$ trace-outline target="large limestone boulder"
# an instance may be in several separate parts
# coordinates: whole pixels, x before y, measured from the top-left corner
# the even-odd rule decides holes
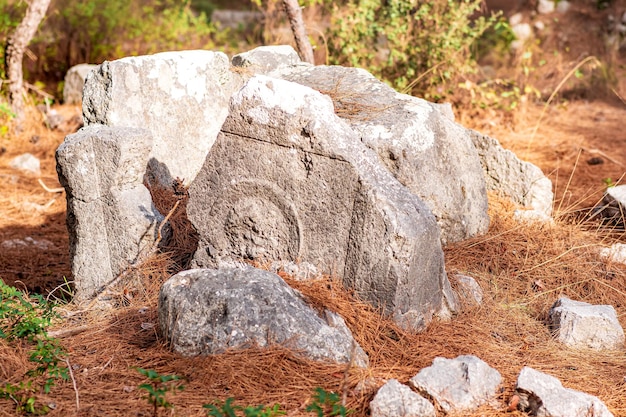
[[[241,76],[231,71],[228,57],[221,52],[195,51],[166,52],[148,56],[130,57],[104,63],[92,71],[87,78],[84,90],[83,113],[85,125],[101,124],[113,127],[135,127],[148,129],[154,138],[150,156],[150,176],[156,178],[158,183],[169,186],[173,178],[181,178],[188,185],[200,169],[228,113],[228,103],[231,95],[241,84]]]
[[[337,114],[353,128],[366,146],[375,151],[380,161],[403,185],[423,200],[434,214],[441,229],[442,244],[460,241],[486,232],[489,224],[486,188],[480,160],[472,142],[469,130],[455,123],[439,106],[418,98],[398,93],[363,69],[334,66],[309,66],[296,65],[288,67],[281,66],[268,75],[305,85],[332,97]]]
[[[104,126],[91,126],[68,136],[56,151],[57,170],[61,184],[65,187],[67,200],[67,223],[70,240],[70,256],[76,292],[74,300],[83,301],[94,297],[104,285],[110,282],[135,261],[142,250],[149,249],[156,239],[157,229],[162,217],[154,207],[149,191],[142,183],[152,144],[152,137],[147,130],[132,128],[112,128]]]
[[[359,134],[335,114],[331,100],[315,90],[295,83],[258,75],[249,80],[232,98],[228,117],[216,142],[209,153],[204,166],[189,189],[188,217],[200,235],[199,247],[194,257],[196,267],[215,267],[226,261],[239,259],[297,261],[308,262],[323,271],[341,276],[346,286],[355,289],[361,298],[381,307],[406,328],[421,329],[429,322],[434,314],[447,310],[453,298],[444,267],[439,231],[434,217],[426,205],[391,175],[380,162],[376,154],[358,140]]]
[[[274,343],[286,345],[297,350],[311,359],[355,364],[363,367],[367,366],[368,358],[356,341],[340,316],[326,309],[321,318],[313,308],[306,304],[301,295],[292,289],[278,275],[247,266],[239,268],[234,267],[217,270],[199,269],[180,272],[165,282],[160,291],[158,312],[160,328],[166,340],[174,351],[186,356],[205,355],[219,353],[231,348],[244,348],[253,345],[264,347]]]

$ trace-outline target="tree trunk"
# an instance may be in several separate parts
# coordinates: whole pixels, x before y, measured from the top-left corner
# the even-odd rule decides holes
[[[290,24],[301,59],[306,62],[314,64],[314,59],[313,50],[307,35],[302,16],[302,12],[297,0],[283,0],[283,2]]]
[[[47,10],[51,0],[31,0],[24,17],[13,33],[8,39],[5,51],[5,67],[9,85],[9,101],[16,116],[16,125],[19,130],[24,117],[23,71],[22,66],[24,52],[35,34],[40,23],[43,19]]]

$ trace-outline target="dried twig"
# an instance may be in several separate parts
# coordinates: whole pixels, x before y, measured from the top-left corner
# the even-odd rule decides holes
[[[49,188],[39,177],[38,182],[42,187],[44,190],[50,193],[60,193],[65,191],[66,190],[62,187],[56,188]]]
[[[53,338],[59,338],[70,337],[86,331],[93,327],[89,325],[84,325],[77,327],[68,329],[64,329],[52,331],[47,332],[47,336]]]
[[[76,410],[78,411],[80,408],[79,394],[71,365],[68,358],[64,358],[67,365],[72,382],[73,388],[75,392],[76,404]]]

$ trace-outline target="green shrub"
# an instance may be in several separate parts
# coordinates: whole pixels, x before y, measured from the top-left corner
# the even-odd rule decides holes
[[[58,315],[54,310],[54,304],[47,302],[40,294],[28,295],[13,287],[6,285],[0,279],[0,338],[13,343],[19,343],[24,340],[33,347],[28,359],[37,365],[25,374],[26,379],[17,383],[6,382],[0,389],[0,397],[10,399],[16,403],[16,411],[37,414],[45,414],[48,410],[47,406],[37,404],[36,393],[40,390],[48,394],[58,379],[69,380],[68,367],[62,366],[66,352],[56,339],[48,337],[46,332],[51,323]]]
[[[438,0],[434,1],[398,0],[377,1],[373,0],[348,0],[341,2],[330,0],[304,0],[305,5],[321,4],[330,18],[330,26],[326,35],[330,63],[364,68],[380,78],[385,80],[398,90],[436,100],[440,99],[453,92],[459,76],[475,71],[475,58],[473,49],[485,31],[498,21],[498,15],[488,17],[477,15],[483,0]]]

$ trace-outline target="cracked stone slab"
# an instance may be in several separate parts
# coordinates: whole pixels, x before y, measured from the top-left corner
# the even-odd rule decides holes
[[[200,235],[199,247],[194,256],[194,265],[198,267],[215,267],[230,259],[239,260],[307,262],[325,273],[333,273],[342,278],[345,285],[356,290],[360,297],[380,307],[407,328],[422,329],[431,321],[433,315],[445,309],[456,309],[444,267],[438,227],[434,217],[426,205],[391,175],[379,161],[375,153],[360,142],[355,131],[335,114],[331,100],[313,89],[283,80],[257,75],[252,78],[232,97],[229,116],[201,171],[189,189],[188,217]]]
[[[140,252],[153,244],[156,239],[158,225],[163,218],[153,205],[149,191],[142,183],[153,139],[147,130],[132,128],[112,128],[104,126],[90,126],[68,136],[56,151],[57,167],[60,182],[66,191],[67,205],[67,224],[70,240],[70,258],[76,291],[75,300],[82,301],[94,297],[102,286],[110,282],[136,259]]]
[[[441,236],[443,245],[469,238],[486,232],[489,225],[486,189],[480,159],[472,142],[469,130],[454,122],[454,117],[448,107],[430,103],[422,99],[399,93],[362,69],[333,66],[303,66],[280,67],[268,75],[311,87],[333,98],[337,114],[359,133],[360,139],[366,146],[375,151],[382,164],[404,185],[423,200],[434,214],[441,229]]]
[[[153,180],[162,185],[169,186],[174,178],[181,178],[188,185],[200,169],[208,152],[215,140],[228,111],[228,104],[231,94],[239,88],[242,82],[241,76],[231,71],[228,57],[220,52],[196,50],[188,51],[165,52],[146,56],[128,57],[113,61],[106,61],[89,73],[85,82],[83,105],[83,114],[85,125],[99,124],[115,127],[148,128],[154,139],[150,154],[149,173]]]

